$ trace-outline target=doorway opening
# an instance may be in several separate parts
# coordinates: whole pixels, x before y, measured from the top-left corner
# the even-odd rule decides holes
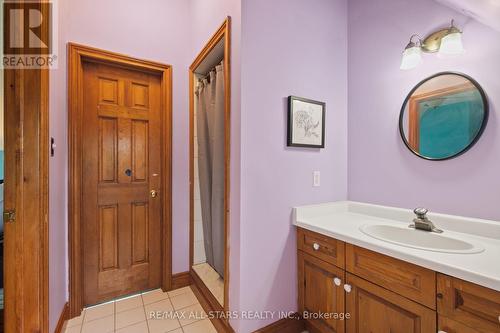
[[[197,291],[201,294],[210,310],[229,311],[229,233],[230,143],[230,18],[228,17],[198,55],[190,67],[189,75],[190,81],[190,237],[190,274]],[[225,330],[229,325],[227,319],[222,319],[219,324]]]

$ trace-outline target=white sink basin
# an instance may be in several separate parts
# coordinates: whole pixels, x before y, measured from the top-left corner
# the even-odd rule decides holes
[[[360,231],[369,236],[383,241],[406,247],[419,249],[428,251],[450,253],[462,253],[466,254],[471,253],[478,253],[484,251],[483,247],[471,243],[454,238],[448,237],[442,234],[433,233],[414,229],[406,227],[402,227],[387,225],[365,225],[360,227]]]

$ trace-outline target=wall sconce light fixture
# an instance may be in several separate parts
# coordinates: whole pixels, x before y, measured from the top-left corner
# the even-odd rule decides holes
[[[450,28],[443,29],[432,33],[424,39],[423,39],[417,34],[411,36],[410,41],[403,52],[403,56],[400,68],[403,70],[408,70],[417,67],[422,61],[422,53],[434,53],[438,52],[439,55],[455,55],[462,54],[464,50],[462,42],[462,32],[454,24],[454,20],[452,20]]]

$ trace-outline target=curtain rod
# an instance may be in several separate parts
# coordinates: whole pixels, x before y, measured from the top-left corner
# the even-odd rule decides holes
[[[207,78],[208,76],[209,78],[210,72],[215,71],[216,71],[216,67],[220,65],[223,65],[223,60],[224,62],[223,58],[222,61],[221,61],[217,64],[210,70],[205,74],[196,73],[196,72],[194,73],[201,76],[201,78],[198,78],[199,81]]]

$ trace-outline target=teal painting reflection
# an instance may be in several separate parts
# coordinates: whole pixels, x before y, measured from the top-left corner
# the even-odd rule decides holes
[[[445,74],[431,79],[421,84],[406,100],[400,122],[401,130],[406,144],[416,154],[427,159],[440,160],[456,156],[470,147],[476,140],[481,133],[486,123],[487,110],[484,95],[478,86],[468,78],[460,75],[452,74]]]

